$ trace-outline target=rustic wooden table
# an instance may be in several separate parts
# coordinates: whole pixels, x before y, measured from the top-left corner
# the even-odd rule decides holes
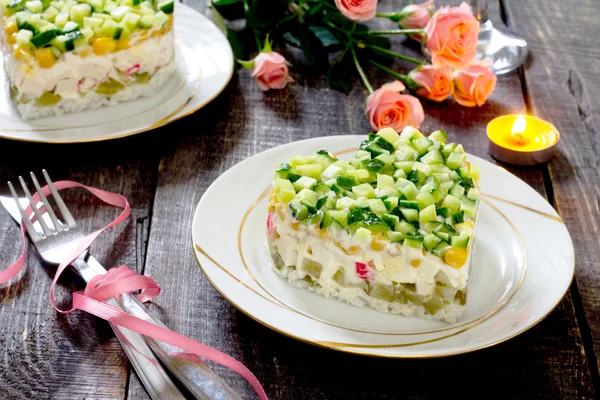
[[[316,136],[367,133],[369,126],[362,107],[366,93],[358,83],[349,97],[332,90],[297,57],[294,61],[293,75],[296,83],[281,91],[262,93],[244,70],[236,73],[226,90],[211,105],[189,117],[155,131],[122,140],[82,145],[43,145],[0,141],[0,182],[46,167],[55,179],[69,179],[124,194],[132,204],[131,222],[102,235],[92,249],[105,266],[127,265],[153,277],[164,289],[153,307],[169,327],[238,358],[254,371],[272,399],[362,399],[429,398],[443,391],[471,398],[509,398],[570,399],[595,398],[600,392],[598,357],[600,353],[600,239],[600,103],[596,94],[600,89],[600,24],[593,0],[578,0],[571,3],[535,0],[504,0],[490,6],[492,19],[504,22],[527,39],[532,53],[523,70],[500,77],[494,96],[480,109],[463,108],[452,102],[437,104],[425,102],[425,131],[442,128],[474,154],[488,159],[484,126],[492,117],[511,112],[530,112],[552,121],[563,134],[557,157],[547,165],[534,168],[507,168],[541,193],[557,209],[571,232],[577,254],[576,279],[560,306],[533,329],[505,343],[467,355],[425,360],[387,360],[344,354],[301,343],[269,330],[237,311],[215,291],[198,268],[190,243],[190,227],[193,210],[205,190],[221,173],[247,157],[277,145]],[[48,305],[48,289],[55,269],[43,265],[30,245],[27,269],[10,285],[0,286],[0,399],[48,398],[141,399],[148,398],[107,323],[84,313],[58,314]],[[70,191],[69,200],[78,204],[77,214],[91,231],[115,217],[117,210],[103,206],[78,191]],[[19,230],[4,211],[0,211],[0,266],[8,266],[20,253]],[[217,366],[216,370],[244,398],[255,398],[251,389],[237,374]],[[68,293],[84,286],[73,274],[66,273],[60,281],[59,295],[68,301]],[[389,78],[370,71],[378,87]],[[399,9],[403,4],[381,3],[381,9]],[[205,12],[204,1],[190,0],[192,6]]]

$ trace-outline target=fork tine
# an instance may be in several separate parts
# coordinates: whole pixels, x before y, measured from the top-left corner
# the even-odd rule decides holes
[[[36,177],[34,173],[30,172],[31,178],[43,204],[57,232],[60,232],[64,230],[62,223],[58,219],[48,200],[44,194]]]
[[[10,190],[13,198],[21,215],[22,220],[31,239],[36,243],[41,237],[40,233],[35,229],[28,216],[23,208],[20,203],[19,198],[11,182],[9,180],[8,185]]]
[[[63,217],[65,220],[69,228],[73,228],[76,227],[76,223],[72,215],[69,211],[62,198],[56,189],[47,172],[44,168],[42,172],[46,181],[57,204]]]
[[[37,219],[41,226],[44,232],[47,236],[51,236],[52,232],[47,225],[42,216],[23,178],[19,175],[19,180],[21,184],[23,190]]]

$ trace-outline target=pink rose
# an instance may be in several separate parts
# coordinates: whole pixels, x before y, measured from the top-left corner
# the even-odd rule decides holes
[[[421,4],[412,4],[405,7],[400,13],[401,17],[398,24],[404,29],[421,29],[425,27],[431,19],[431,15],[435,9],[434,0],[429,0]],[[417,37],[421,35],[413,35]]]
[[[432,55],[432,63],[436,66],[447,66],[453,69],[463,69],[469,66],[475,57],[480,27],[479,23],[473,15],[470,6],[463,2],[459,7],[452,7],[446,6],[439,9],[433,16],[425,28],[426,44]]]
[[[369,116],[372,129],[376,131],[386,127],[390,127],[399,133],[408,125],[418,129],[424,118],[424,111],[418,99],[410,95],[405,95],[398,93],[406,88],[400,81],[395,81],[384,85],[373,93],[368,97],[366,109]]]
[[[409,74],[409,78],[413,80],[418,87],[416,90],[416,94],[420,96],[437,102],[441,102],[453,94],[454,89],[453,82],[453,71],[448,67],[438,67],[431,65],[425,65],[413,71]]]
[[[252,69],[252,77],[254,77],[259,87],[264,91],[271,89],[282,89],[286,86],[288,82],[293,82],[293,79],[289,76],[287,62],[283,56],[273,51],[268,52],[261,52],[254,60],[254,65]]]
[[[492,93],[495,87],[497,79],[496,75],[489,70],[490,62],[488,59],[474,64],[465,69],[461,70],[455,71],[454,76],[455,87],[454,98],[460,105],[468,107],[482,106]]]
[[[340,12],[348,18],[354,20],[359,20],[364,21],[369,20],[375,17],[376,13],[377,4],[377,0],[335,0],[335,3]]]

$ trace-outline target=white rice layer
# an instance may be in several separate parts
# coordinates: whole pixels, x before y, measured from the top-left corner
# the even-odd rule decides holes
[[[368,295],[363,288],[342,287],[331,278],[321,277],[318,281],[319,285],[311,285],[304,279],[306,274],[301,271],[286,266],[275,270],[278,275],[287,280],[289,284],[297,288],[309,290],[327,298],[331,297],[347,303],[357,307],[363,307],[367,305],[379,312],[398,315],[411,316],[413,315],[422,318],[440,320],[453,323],[460,319],[464,312],[465,306],[456,303],[445,305],[445,307],[434,315],[427,314],[423,305],[405,304],[395,301],[390,302],[374,298]]]

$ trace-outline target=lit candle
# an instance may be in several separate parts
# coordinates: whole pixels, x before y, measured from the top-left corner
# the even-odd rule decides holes
[[[555,147],[559,140],[559,134],[555,127],[548,122],[534,116],[518,115],[506,115],[494,119],[487,125],[487,132],[489,140],[489,153],[498,160],[517,165],[532,165],[549,161],[554,155]]]

